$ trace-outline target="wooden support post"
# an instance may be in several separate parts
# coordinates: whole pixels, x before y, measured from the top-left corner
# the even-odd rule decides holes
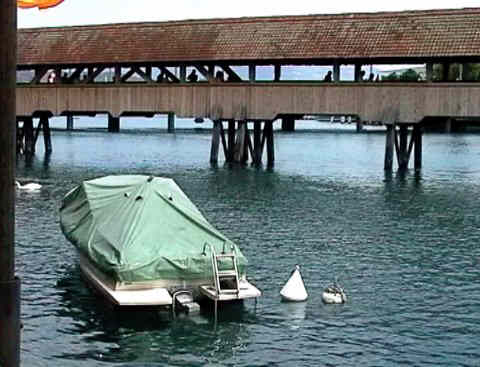
[[[213,164],[217,164],[218,162],[218,155],[220,138],[221,126],[221,122],[217,120],[213,121],[212,138],[211,150],[210,159],[210,163]]]
[[[23,126],[21,129],[19,125],[19,123],[23,120],[17,119],[16,124],[16,151],[17,155],[22,154],[25,152],[24,138],[24,131]]]
[[[17,2],[13,0],[1,2],[0,21],[0,125],[2,129],[0,136],[0,241],[0,366],[5,367],[18,367],[20,362],[20,281],[15,276],[15,256],[14,245],[15,213],[15,165],[16,113],[16,58],[17,50],[16,46],[17,38]]]
[[[432,82],[433,80],[433,63],[429,62],[430,63],[426,63],[426,81],[428,82]]]
[[[121,71],[121,67],[120,65],[116,65],[114,68],[114,83],[116,84],[120,84],[122,80]]]
[[[66,127],[67,131],[71,131],[74,130],[74,119],[73,115],[69,114],[66,117]]]
[[[35,152],[35,141],[33,123],[33,118],[31,117],[27,117],[24,121],[24,127],[23,125],[25,140],[25,154],[28,155],[33,155]]]
[[[422,139],[423,131],[422,126],[420,126],[416,125],[413,130],[413,134],[414,144],[414,169],[416,170],[420,170],[422,166]]]
[[[252,159],[255,166],[260,166],[262,162],[262,153],[263,149],[261,142],[261,122],[254,122],[254,137],[253,141],[254,141],[253,155]]]
[[[180,68],[180,81],[181,83],[185,83],[186,82],[186,78],[187,70],[186,65],[181,65]]]
[[[449,79],[450,63],[443,63],[442,66],[442,81],[446,82],[446,81],[450,80]]]
[[[274,164],[275,159],[274,150],[274,144],[273,125],[273,121],[266,121],[264,127],[264,134],[267,146],[267,166],[271,168]]]
[[[362,65],[360,64],[355,64],[354,75],[354,79],[357,83],[358,82],[362,81],[361,72]]]
[[[360,119],[358,119],[356,123],[356,132],[358,133],[363,131],[363,126],[364,128],[363,121]]]
[[[399,168],[400,170],[404,170],[408,169],[408,165],[409,159],[407,147],[408,145],[408,127],[403,125],[401,126],[400,127],[400,134],[399,153],[398,160]]]
[[[41,120],[43,119],[42,125],[43,131],[44,142],[45,152],[46,153],[48,154],[52,152],[51,133],[49,125],[49,119],[48,115],[43,114],[40,118]]]
[[[238,121],[238,126],[236,140],[234,154],[234,161],[238,163],[240,163],[243,161],[243,157],[245,152],[245,146],[246,138],[245,140],[246,128],[246,122],[244,121]]]
[[[248,126],[248,121],[245,121],[245,136],[244,149],[243,156],[241,162],[242,164],[246,164],[248,161],[251,154],[253,158],[253,149],[249,131]]]
[[[249,67],[249,81],[250,83],[254,83],[256,80],[256,65],[254,64],[250,64]]]
[[[228,153],[226,157],[226,161],[229,162],[233,162],[234,158],[235,140],[235,121],[233,120],[229,120],[228,123]]]
[[[224,154],[225,159],[227,162],[228,152],[227,143],[226,143],[224,130],[223,126],[223,122],[224,121],[220,120],[220,134],[221,142]]]
[[[173,112],[169,112],[168,115],[168,133],[174,133],[175,131],[175,114]]]
[[[275,64],[274,67],[274,81],[280,81],[281,79],[281,65],[279,64]]]
[[[386,141],[385,152],[384,169],[390,171],[392,170],[393,166],[393,159],[395,132],[395,127],[393,124],[390,124],[386,125]]]
[[[108,132],[118,133],[120,130],[120,117],[115,117],[109,114],[108,117]]]
[[[333,81],[335,82],[339,82],[340,80],[340,64],[338,63],[334,63],[333,66]]]
[[[291,132],[295,131],[295,120],[293,116],[286,116],[282,118],[282,131],[286,131]]]

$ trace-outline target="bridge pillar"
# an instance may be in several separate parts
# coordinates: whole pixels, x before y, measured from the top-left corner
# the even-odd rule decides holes
[[[387,125],[386,126],[387,130],[386,131],[386,141],[385,152],[384,169],[388,171],[391,171],[393,167],[393,153],[394,149],[395,133],[395,127],[393,124],[389,124]]]
[[[44,139],[45,152],[48,154],[52,152],[51,134],[50,131],[49,123],[49,119],[48,115],[44,114],[43,113],[40,117],[39,125],[37,129],[37,137],[38,135],[38,131],[41,125]],[[36,143],[36,138],[35,141]]]
[[[291,132],[295,131],[295,118],[291,116],[287,116],[282,118],[282,131],[286,131]]]
[[[169,113],[168,114],[168,133],[174,133],[175,131],[175,114],[171,112]]]
[[[398,157],[397,157],[400,171],[401,170],[405,170],[408,168],[409,156],[409,152],[407,151],[408,137],[408,127],[403,125],[399,128],[400,136],[399,149],[397,152]]]
[[[73,115],[69,114],[66,117],[66,127],[67,131],[70,131],[74,130],[74,119]]]
[[[210,163],[213,164],[217,164],[218,162],[218,154],[219,150],[220,136],[222,124],[222,122],[216,120],[213,122],[212,137],[211,151],[210,158]]]
[[[264,138],[266,142],[267,146],[267,166],[271,168],[272,166],[273,168],[275,158],[274,153],[274,144],[273,125],[273,121],[266,121],[264,127]]]
[[[362,120],[360,119],[358,119],[356,123],[356,132],[358,133],[363,131],[364,125]]]
[[[401,125],[399,128],[399,132],[397,135],[397,130],[394,124],[387,125],[385,158],[384,169],[391,172],[393,165],[393,157],[396,152],[399,170],[407,170],[412,150],[415,149],[414,158],[414,165],[416,171],[422,168],[422,139],[423,129],[422,125],[416,124],[413,127],[409,143],[408,141],[408,129],[407,125]]]
[[[414,155],[414,166],[415,170],[420,170],[422,166],[422,140],[423,130],[422,126],[418,126],[413,127],[412,138],[414,141],[415,148]]]
[[[254,121],[254,128],[253,149],[253,153],[252,160],[254,165],[256,166],[260,166],[262,162],[262,154],[263,148],[261,140],[261,122]]]
[[[120,131],[120,117],[115,117],[109,114],[108,117],[108,132],[111,132],[116,133]]]
[[[229,120],[228,123],[228,145],[226,159],[227,162],[233,162],[234,158],[235,140],[235,121],[233,120]]]
[[[248,147],[246,143],[247,141],[247,121],[239,121],[238,126],[235,145],[234,154],[234,161],[238,163],[245,163],[248,159]]]
[[[24,129],[25,145],[25,154],[28,155],[33,155],[35,152],[35,140],[34,136],[33,119],[31,116],[24,118],[23,131]]]

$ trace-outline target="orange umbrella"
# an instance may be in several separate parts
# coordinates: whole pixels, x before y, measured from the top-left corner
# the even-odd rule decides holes
[[[17,0],[17,6],[21,8],[30,8],[37,7],[40,9],[44,9],[56,6],[65,0]]]

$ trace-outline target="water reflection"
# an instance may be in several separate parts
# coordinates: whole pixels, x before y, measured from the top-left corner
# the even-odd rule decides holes
[[[152,309],[139,309],[133,308],[121,310],[113,307],[102,298],[89,289],[80,275],[80,268],[76,266],[64,274],[57,284],[61,297],[57,313],[58,318],[70,320],[67,327],[58,331],[65,336],[80,335],[86,345],[96,345],[93,349],[73,350],[69,348],[56,354],[54,357],[65,360],[75,360],[84,359],[102,362],[132,362],[140,360],[146,362],[163,361],[170,366],[189,362],[202,364],[208,361],[224,360],[232,357],[236,349],[240,348],[249,340],[249,333],[244,324],[251,322],[256,317],[240,303],[219,308],[218,325],[214,321],[212,307],[203,309],[200,315],[184,316],[172,318],[169,312]]]

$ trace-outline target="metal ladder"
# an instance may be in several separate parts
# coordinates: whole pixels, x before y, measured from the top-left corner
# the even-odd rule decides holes
[[[239,280],[236,256],[234,252],[229,253],[225,253],[225,244],[222,253],[217,255],[214,251],[212,246],[212,261],[215,285],[217,296],[219,296],[222,294],[234,294],[238,296],[240,290],[239,287]],[[230,268],[226,269],[219,270],[219,266],[222,260],[230,260],[232,266]],[[229,280],[233,281],[234,288],[221,288],[222,280]],[[224,265],[225,261],[221,264]]]

